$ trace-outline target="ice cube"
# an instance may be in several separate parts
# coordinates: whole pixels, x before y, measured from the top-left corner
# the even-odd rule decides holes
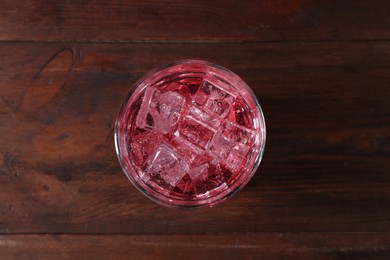
[[[157,90],[153,88],[148,88],[145,92],[142,103],[137,116],[136,121],[136,125],[141,128],[146,129],[153,129],[161,133],[169,133],[178,121],[179,117],[185,101],[184,97],[175,92],[169,92]]]
[[[194,105],[193,105],[189,108],[188,113],[189,115],[197,120],[198,120],[215,128],[218,128],[221,122],[222,121],[218,118],[217,118],[211,114],[206,112]]]
[[[183,193],[193,193],[192,181],[189,175],[187,174],[185,174],[181,180],[177,183],[175,188],[173,190],[174,192]]]
[[[253,141],[253,138],[254,134],[252,130],[248,129],[237,124],[229,121],[225,121],[222,125],[222,132],[226,139],[234,142],[239,143],[251,145]]]
[[[188,167],[183,160],[179,157],[175,153],[171,147],[166,144],[161,144],[155,151],[148,159],[146,162],[145,169],[141,177],[145,181],[150,180],[154,182],[160,186],[164,188],[168,187],[173,188],[176,184],[186,173]]]
[[[194,101],[201,106],[207,111],[215,114],[222,118],[226,116],[234,99],[232,95],[225,90],[214,85],[207,81],[204,81],[202,86],[198,90],[194,97]]]
[[[138,132],[131,136],[130,145],[130,155],[131,153],[133,163],[137,166],[143,165],[145,161],[156,149],[159,143],[163,143],[167,141],[164,136],[160,133],[155,132],[148,130],[150,131]]]
[[[237,144],[230,152],[226,160],[224,163],[228,168],[234,172],[241,168],[242,164],[246,161],[247,156],[250,149],[249,147],[243,144]]]
[[[212,196],[213,193],[217,194],[219,190],[226,188],[227,184],[226,185],[225,179],[221,170],[217,162],[212,162],[208,165],[207,172],[208,173],[204,172],[201,174],[193,181],[193,185],[195,193],[196,194],[201,197],[206,196]]]
[[[203,149],[207,149],[216,131],[211,127],[188,115],[182,118],[182,120],[179,124],[177,131],[174,135],[185,138],[185,139]]]
[[[210,156],[214,158],[219,161],[221,165],[224,165],[234,172],[238,170],[246,158],[247,154],[248,154],[249,148],[247,145],[231,140],[226,139],[226,137],[220,133],[217,133],[214,137],[211,143],[210,148],[210,153],[209,151]]]
[[[169,83],[168,83],[161,88],[161,90],[173,92],[175,92],[182,96],[183,97],[185,97],[188,102],[191,102],[191,96],[190,89],[184,84],[178,81],[174,81]]]
[[[199,178],[206,178],[208,176],[208,172],[209,164],[207,163],[205,163],[203,164],[189,169],[189,175],[191,179],[192,180],[194,181],[198,179]]]
[[[154,124],[154,120],[150,119],[151,115],[149,113],[149,108],[152,96],[155,90],[156,89],[151,88],[147,88],[142,99],[142,102],[136,118],[136,126],[137,126],[142,129],[152,129]],[[148,118],[148,113],[149,115],[149,121]]]
[[[228,140],[220,133],[216,133],[212,141],[209,149],[211,153],[210,155],[213,157],[223,159],[221,160],[227,159],[229,154],[231,150],[235,145],[235,143]]]
[[[182,158],[184,158],[187,162],[191,164],[192,163],[199,157],[203,155],[204,155],[204,150],[198,147],[184,138],[179,136],[174,135],[172,138],[171,143],[175,148]]]

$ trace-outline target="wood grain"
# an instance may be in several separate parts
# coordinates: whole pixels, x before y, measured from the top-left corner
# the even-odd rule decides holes
[[[390,233],[390,170],[390,44],[386,42],[351,43],[239,44],[230,43],[196,44],[98,44],[0,43],[0,153],[0,234],[32,233],[89,234],[210,235],[209,241],[213,241],[213,234],[227,235],[217,242],[222,245],[229,235],[236,234],[260,235],[258,252],[262,252],[262,232],[387,232],[373,236],[378,239]],[[118,107],[132,83],[153,67],[182,58],[197,58],[209,60],[229,68],[237,73],[251,86],[258,97],[265,113],[268,135],[264,159],[257,173],[245,189],[234,198],[215,208],[190,211],[168,209],[151,202],[133,188],[121,171],[115,155],[113,143],[113,125]],[[74,248],[79,246],[72,236],[59,238],[50,236],[38,236],[36,241],[49,244],[41,251],[50,255],[63,242]],[[3,236],[0,246],[17,246],[19,242],[25,245],[30,236]],[[311,242],[312,233],[297,248],[305,257],[313,252],[305,250],[305,244]],[[342,240],[354,247],[354,235],[342,235]],[[163,254],[165,245],[156,244],[155,254]],[[362,244],[371,235],[360,234],[357,239]],[[113,236],[95,238],[102,245]],[[33,244],[19,253],[35,252]],[[378,251],[388,253],[389,244]],[[185,238],[193,243],[197,236]],[[52,89],[41,91],[49,83]],[[120,237],[122,246],[128,240]],[[165,237],[152,237],[160,242]],[[373,243],[367,250],[376,250]],[[279,255],[276,251],[264,254]],[[288,250],[279,254],[293,254]],[[249,241],[243,235],[241,242]]]
[[[0,259],[292,259],[390,259],[390,2],[386,0],[327,1],[323,0],[185,1],[61,0],[1,0],[0,5]],[[253,88],[264,110],[267,127],[267,144],[263,160],[258,171],[246,187],[230,200],[212,209],[182,210],[164,208],[148,200],[129,183],[118,164],[113,143],[113,125],[118,108],[131,85],[150,69],[165,63],[187,58],[204,59],[228,67],[239,75]]]
[[[307,0],[278,1],[272,0],[247,1],[219,0],[184,1],[180,0],[160,1],[146,0],[80,1],[76,0],[64,1],[29,0],[1,0],[0,5],[0,41],[72,41],[95,42],[115,42],[182,41],[186,42],[201,41],[213,42],[228,41],[240,42],[245,41],[313,41],[390,40],[390,3],[386,0],[361,0],[357,1],[341,0],[337,1],[319,0],[315,1]]]
[[[277,233],[275,234],[262,234],[246,236],[239,235],[221,236],[136,236],[110,235],[103,236],[73,235],[22,235],[0,236],[0,257],[8,259],[25,259],[32,256],[36,259],[162,259],[218,259],[256,259],[260,258],[273,259],[285,258],[304,259],[365,259],[369,258],[376,259],[383,259],[390,254],[390,234],[365,233],[351,234],[347,233],[341,234],[295,234]]]

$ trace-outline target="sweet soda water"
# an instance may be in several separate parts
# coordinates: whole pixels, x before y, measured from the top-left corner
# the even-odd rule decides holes
[[[259,166],[265,143],[265,122],[259,103],[250,88],[234,73],[220,66],[198,60],[189,60],[178,62],[153,70],[135,84],[124,101],[117,118],[115,130],[115,140],[118,157],[124,171],[134,185],[152,200],[167,206],[190,207],[212,205],[224,200],[246,184]]]

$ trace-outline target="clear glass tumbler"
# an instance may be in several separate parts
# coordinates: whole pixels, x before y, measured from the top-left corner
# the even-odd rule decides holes
[[[212,206],[226,199],[244,186],[256,171],[260,163],[265,145],[266,133],[263,113],[255,95],[243,80],[226,68],[200,60],[184,60],[165,65],[149,72],[132,87],[122,104],[116,120],[115,129],[115,146],[120,163],[126,175],[133,184],[150,199],[165,206],[180,207],[189,207]]]

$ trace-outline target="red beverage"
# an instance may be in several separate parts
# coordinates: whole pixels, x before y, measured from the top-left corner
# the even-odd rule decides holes
[[[174,63],[151,71],[134,85],[124,101],[118,115],[115,128],[115,142],[119,160],[124,171],[132,183],[149,198],[163,205],[184,207],[213,205],[225,199],[244,186],[254,174],[259,165],[265,145],[265,122],[259,103],[250,88],[234,73],[220,66],[197,60],[188,60]]]

